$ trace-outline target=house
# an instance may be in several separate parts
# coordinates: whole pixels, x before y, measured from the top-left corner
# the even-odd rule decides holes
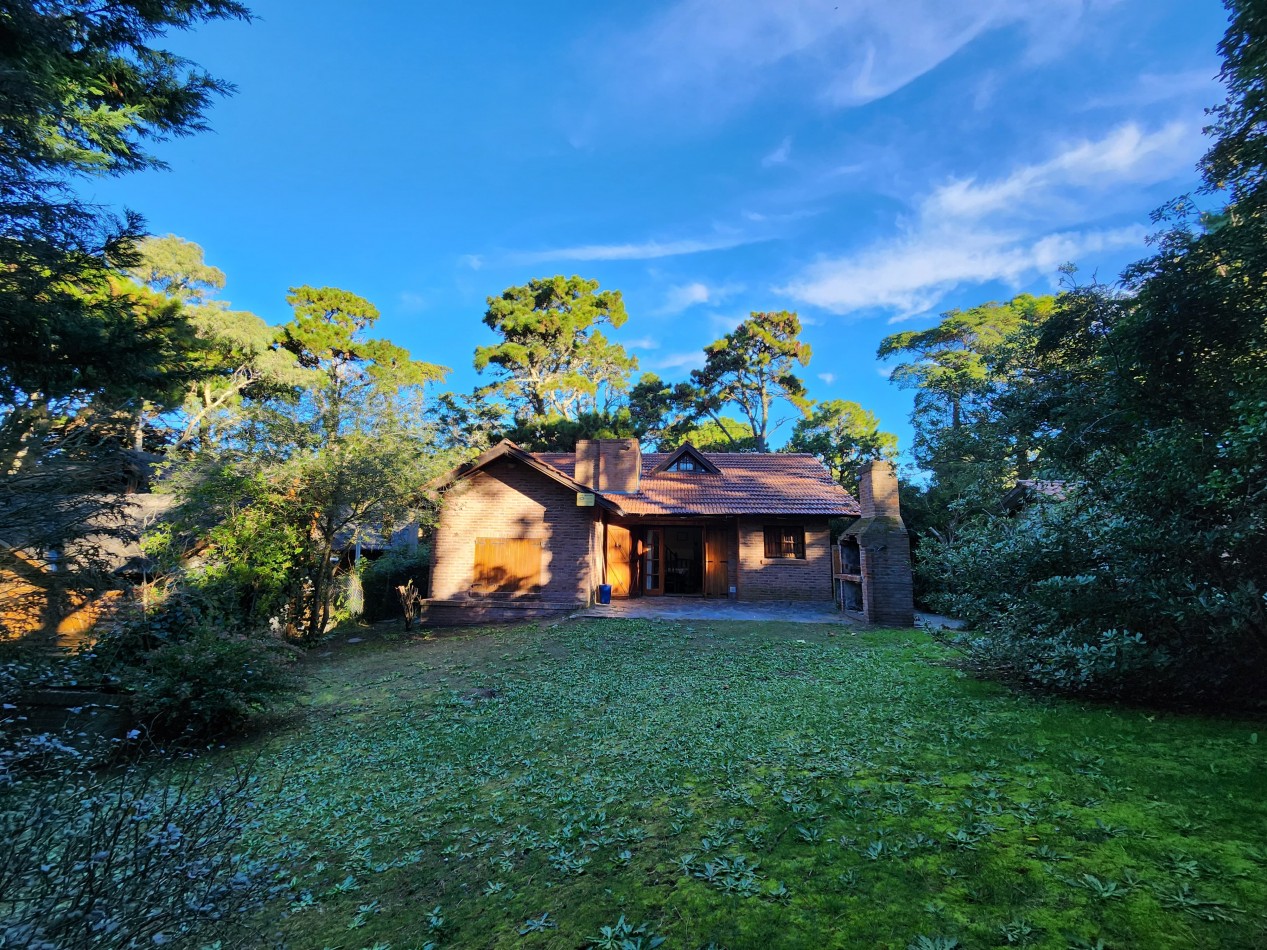
[[[683,596],[760,601],[832,601],[834,580],[830,521],[860,516],[859,504],[808,454],[703,452],[687,444],[670,453],[642,453],[635,439],[580,440],[574,453],[530,453],[506,440],[431,485],[444,499],[434,538],[430,596],[424,607],[427,623],[470,623],[558,614],[593,602],[601,585],[610,585],[612,598]]]

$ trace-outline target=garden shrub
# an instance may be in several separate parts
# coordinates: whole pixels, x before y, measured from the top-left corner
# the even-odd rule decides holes
[[[972,631],[960,638],[978,664],[994,673],[1065,692],[1136,699],[1217,702],[1254,702],[1262,649],[1255,634],[1256,594],[1252,585],[1217,582],[1185,567],[1185,559],[1196,556],[1198,541],[1170,520],[1132,512],[1124,506],[1072,489],[1069,500],[1036,502],[1014,517],[979,516],[962,525],[952,543],[926,540],[918,566],[935,609],[964,619]]]
[[[360,573],[363,593],[363,619],[369,622],[402,617],[402,611],[397,588],[412,579],[416,589],[423,592],[424,597],[429,590],[429,550],[420,546],[416,554],[400,551],[389,551],[377,560],[366,562]]]
[[[124,683],[132,689],[131,709],[155,739],[201,740],[222,737],[241,731],[252,719],[294,688],[295,678],[290,668],[295,651],[271,635],[227,634],[199,626],[183,638],[160,645],[145,655],[143,664],[126,671]]]
[[[222,607],[199,589],[176,587],[166,593],[158,604],[123,617],[103,631],[89,658],[101,678],[107,678],[129,693],[132,714],[152,739],[194,742],[223,737],[241,731],[252,719],[294,688],[296,681],[291,670],[297,651],[283,641],[279,632],[260,630],[251,631],[225,626]]]

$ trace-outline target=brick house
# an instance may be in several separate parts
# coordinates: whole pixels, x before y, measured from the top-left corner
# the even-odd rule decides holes
[[[813,456],[805,454],[703,453],[687,443],[672,453],[642,453],[636,440],[580,440],[574,453],[530,453],[506,440],[431,485],[444,498],[434,539],[430,597],[425,610],[430,623],[455,623],[549,615],[592,603],[601,584],[610,584],[613,599],[683,595],[749,601],[832,601],[834,585],[830,519],[859,517],[859,505]]]

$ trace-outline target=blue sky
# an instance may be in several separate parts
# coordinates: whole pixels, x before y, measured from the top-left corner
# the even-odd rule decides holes
[[[815,354],[805,373],[813,398],[858,400],[909,448],[911,394],[890,385],[874,351],[887,333],[929,326],[945,309],[1055,289],[1062,262],[1108,281],[1145,252],[1151,210],[1196,186],[1205,108],[1219,101],[1217,45],[1227,18],[1217,0],[679,0],[675,2],[420,4],[261,1],[254,24],[212,24],[168,44],[239,87],[209,116],[214,131],[157,147],[172,169],[90,186],[97,200],[142,211],[153,231],[196,240],[229,278],[224,297],[276,324],[287,320],[286,288],[303,283],[344,287],[373,301],[384,313],[377,331],[425,359],[453,367],[449,387],[470,390],[472,350],[492,338],[481,322],[486,297],[535,276],[578,273],[624,293],[631,319],[616,335],[648,369],[675,380],[700,363],[702,349],[753,310],[798,311]]]

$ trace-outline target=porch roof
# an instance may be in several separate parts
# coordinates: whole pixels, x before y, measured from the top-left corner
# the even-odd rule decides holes
[[[672,453],[644,453],[638,492],[602,494],[628,516],[769,515],[844,517],[859,515],[857,501],[833,480],[824,466],[812,455],[801,453],[699,453],[716,468],[718,473],[655,471]],[[576,467],[575,453],[532,453],[535,458],[574,480]]]

